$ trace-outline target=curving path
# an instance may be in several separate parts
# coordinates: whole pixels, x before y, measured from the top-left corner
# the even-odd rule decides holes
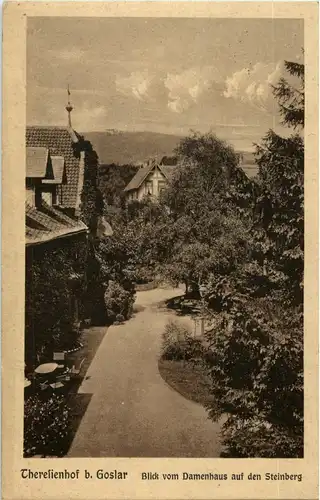
[[[110,327],[101,344],[87,372],[87,377],[79,388],[79,393],[92,393],[92,398],[79,427],[68,455],[72,457],[219,457],[220,447],[218,438],[219,426],[208,419],[206,411],[199,405],[185,399],[166,384],[160,376],[157,366],[161,342],[161,336],[166,323],[174,314],[156,306],[159,302],[182,293],[180,289],[157,289],[145,292],[138,292],[136,303],[137,311],[132,319],[122,325]],[[185,318],[179,321],[189,321]]]

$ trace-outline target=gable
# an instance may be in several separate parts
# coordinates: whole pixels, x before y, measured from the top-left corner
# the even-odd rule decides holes
[[[160,165],[159,168],[162,173],[167,180],[172,176],[176,167],[175,165]]]
[[[27,147],[26,152],[26,177],[28,178],[53,179],[53,173],[52,164],[48,148],[44,147]]]
[[[141,185],[148,175],[150,173],[153,171],[156,165],[152,164],[149,164],[139,169],[137,172],[125,188],[124,191],[128,191],[138,189]]]
[[[27,147],[40,147],[49,149],[51,156],[59,156],[64,158],[65,165],[66,183],[61,186],[63,207],[72,208],[77,208],[78,198],[78,193],[80,185],[80,166],[79,159],[74,150],[74,145],[78,140],[77,134],[72,130],[65,127],[50,127],[28,126],[26,130],[26,141]]]

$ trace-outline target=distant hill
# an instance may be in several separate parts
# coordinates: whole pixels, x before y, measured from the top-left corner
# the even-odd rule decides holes
[[[157,156],[159,157],[172,155],[173,151],[178,144],[181,138],[180,136],[150,132],[127,132],[117,131],[112,129],[105,132],[84,132],[86,139],[90,140],[99,157],[100,164],[110,164],[114,163],[122,165],[127,164],[134,164],[143,162],[148,158]]]
[[[182,136],[173,135],[151,132],[126,132],[113,129],[103,132],[84,132],[86,139],[90,140],[99,157],[100,165],[116,164],[121,165],[138,164],[145,161],[151,157],[157,157],[170,156],[182,138]],[[250,178],[257,174],[258,169],[255,163],[253,153],[249,152],[242,152],[243,158],[242,167]]]

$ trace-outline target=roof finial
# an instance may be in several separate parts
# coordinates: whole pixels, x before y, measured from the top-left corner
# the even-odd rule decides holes
[[[73,109],[73,108],[70,102],[70,90],[69,85],[68,83],[67,92],[68,98],[68,102],[66,108],[66,109],[68,113],[68,125],[71,129],[72,128],[71,121],[71,113]]]

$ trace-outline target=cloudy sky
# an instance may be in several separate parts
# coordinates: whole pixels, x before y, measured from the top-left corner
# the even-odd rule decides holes
[[[253,142],[258,141],[269,127],[278,128],[279,119],[270,88],[283,75],[283,60],[300,61],[303,44],[303,24],[300,20],[132,18],[28,18],[27,57],[27,120],[29,124],[66,125],[66,88],[69,83],[74,110],[72,114],[73,127],[79,131],[101,131],[112,128],[133,131],[151,131],[176,134],[187,134],[190,129],[205,131],[212,130],[235,145],[236,149],[250,150]]]

